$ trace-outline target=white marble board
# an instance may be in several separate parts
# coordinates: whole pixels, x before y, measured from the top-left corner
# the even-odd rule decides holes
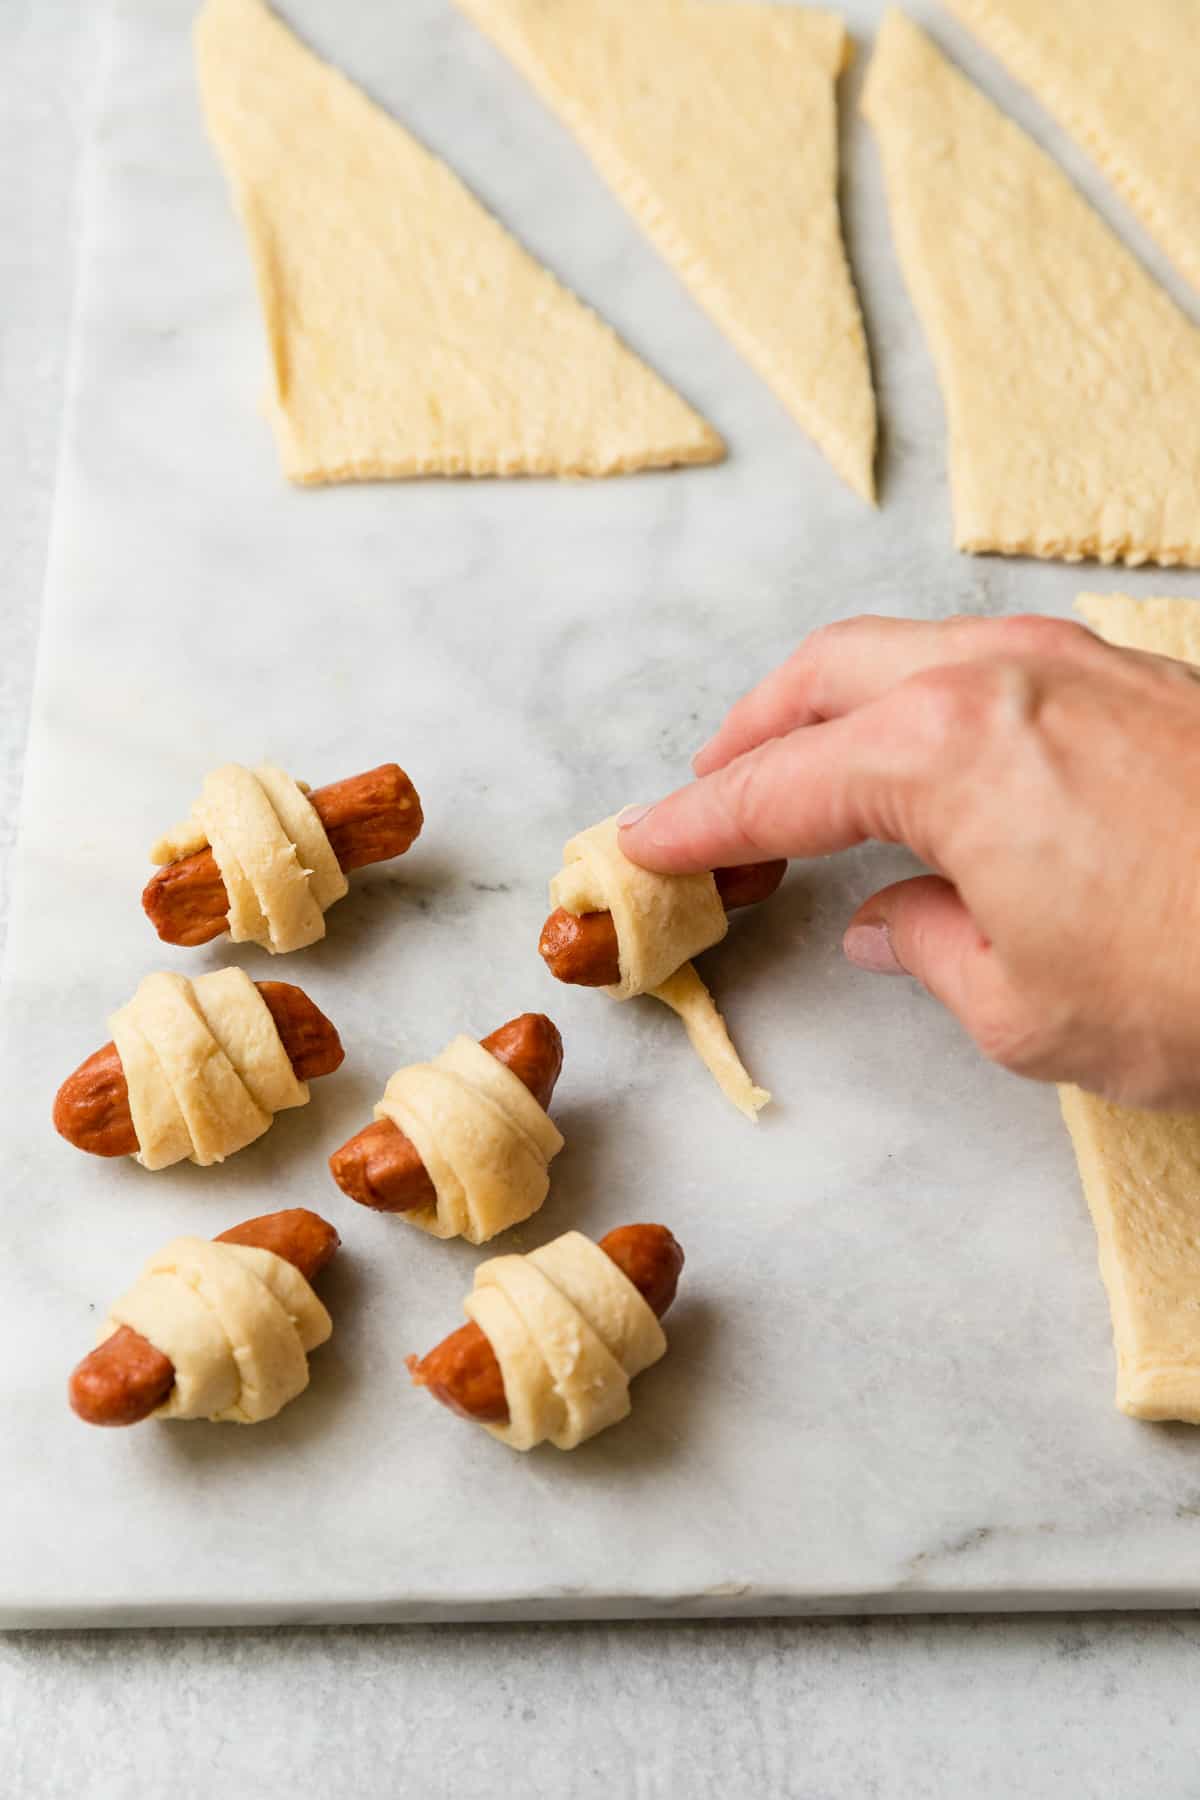
[[[940,1010],[907,985],[855,975],[839,957],[839,930],[855,902],[906,865],[880,849],[794,870],[774,904],[740,920],[707,969],[753,1070],[778,1096],[757,1132],[717,1098],[666,1011],[556,987],[534,953],[547,880],[570,828],[673,783],[725,705],[816,623],[849,612],[1066,611],[1079,586],[1197,592],[1187,577],[959,559],[950,548],[940,400],[892,255],[875,151],[854,111],[861,68],[844,83],[847,220],[878,376],[886,438],[878,515],[851,496],[645,243],[562,130],[445,0],[396,7],[289,0],[287,16],[452,163],[495,210],[727,434],[732,456],[722,467],[590,484],[438,481],[302,493],[284,485],[256,400],[264,357],[246,255],[198,116],[183,0],[114,0],[88,166],[83,264],[8,961],[0,1099],[8,1219],[0,1327],[6,1382],[0,1542],[0,1623],[22,1625],[1189,1604],[1200,1598],[1200,1436],[1132,1423],[1113,1411],[1108,1320],[1087,1219],[1052,1094],[984,1067]],[[644,1217],[668,1220],[689,1252],[667,1360],[638,1381],[632,1419],[573,1455],[514,1456],[410,1390],[401,1359],[455,1325],[476,1254],[353,1207],[329,1182],[323,1156],[364,1119],[392,1067],[528,1007],[551,1010],[568,1043],[557,1113],[568,1140],[547,1205],[514,1245]],[[335,1219],[346,1247],[323,1285],[337,1325],[303,1398],[268,1426],[89,1432],[66,1409],[63,1383],[105,1304],[158,1243],[285,1204],[313,1205]],[[337,1021],[349,1051],[345,1068],[225,1169],[157,1174],[79,1157],[49,1129],[52,1093],[148,967],[213,967],[233,956],[253,972],[300,980]],[[321,945],[279,966],[257,951],[160,947],[137,906],[147,846],[214,761],[267,754],[316,782],[397,757],[423,793],[428,829],[406,859],[356,878]],[[915,9],[1002,102],[1049,143],[1161,274],[1163,264],[1036,109],[930,5]],[[862,45],[878,10],[861,0],[847,8]]]

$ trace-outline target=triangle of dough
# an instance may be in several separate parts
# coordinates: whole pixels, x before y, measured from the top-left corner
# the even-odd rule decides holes
[[[1114,1105],[1073,1087],[1062,1087],[1060,1098],[1097,1234],[1101,1272],[1109,1297],[1117,1359],[1117,1406],[1132,1416],[1200,1423],[1200,1116],[1149,1113]],[[1084,594],[1076,603],[1083,616],[1107,641],[1200,664],[1200,601],[1168,598],[1137,601],[1126,596]]]
[[[948,5],[1091,153],[1153,236],[1186,276],[1200,286],[1200,19],[1193,0],[945,0]]]
[[[905,16],[889,11],[880,32],[862,103],[879,139],[900,261],[932,350],[947,410],[956,544],[963,550],[1170,564],[1200,562],[1200,335],[1040,149],[945,60]]]
[[[1100,1269],[1109,1300],[1117,1362],[1116,1403],[1120,1410],[1140,1419],[1200,1421],[1200,1117],[1163,1115],[1119,1107],[1072,1087],[1062,1087],[1060,1099],[1097,1236]]]
[[[195,27],[198,70],[208,126],[226,169],[250,246],[271,353],[270,411],[286,475],[301,483],[441,474],[603,474],[719,459],[724,449],[716,434],[601,321],[526,253],[449,170],[351,83],[308,51],[259,0],[208,0]]]
[[[571,129],[661,253],[858,495],[874,499],[875,407],[861,315],[842,243],[837,202],[837,77],[850,57],[846,31],[836,14],[794,6],[699,0],[457,0],[463,11],[491,36]]]
[[[1076,607],[1087,623],[1106,641],[1119,646],[1143,650],[1200,666],[1200,599],[1153,597],[1139,600],[1125,595],[1084,593],[1077,598]]]

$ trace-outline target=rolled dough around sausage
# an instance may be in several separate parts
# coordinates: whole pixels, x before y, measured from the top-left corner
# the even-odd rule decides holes
[[[181,1236],[149,1260],[133,1287],[112,1307],[98,1338],[101,1343],[123,1324],[139,1332],[174,1364],[175,1382],[170,1394],[153,1416],[164,1418],[207,1418],[216,1422],[254,1423],[273,1417],[308,1384],[307,1353],[332,1335],[330,1315],[299,1271],[284,1259],[265,1249]]]
[[[889,11],[880,30],[862,101],[881,148],[896,248],[936,366],[948,419],[955,542],[963,550],[1135,563],[1200,564],[1200,335],[1041,149],[963,77],[901,13]]]
[[[599,911],[611,912],[618,940],[621,981],[605,990],[617,1001],[648,993],[670,1007],[683,1021],[691,1044],[726,1096],[753,1122],[772,1096],[754,1084],[736,1052],[719,1010],[689,959],[720,941],[728,932],[728,919],[711,873],[664,876],[640,868],[624,856],[619,844],[617,814],[574,836],[563,848],[564,868],[550,881],[550,904],[576,916]]]
[[[1023,0],[946,0],[946,4],[1091,153],[1153,236],[1186,276],[1200,286],[1200,60],[1200,22],[1194,0]]]
[[[1066,1085],[1058,1090],[1098,1240],[1100,1268],[1109,1298],[1117,1362],[1116,1405],[1137,1418],[1200,1423],[1200,1116],[1150,1113],[1114,1105]],[[1157,598],[1138,601],[1119,595],[1082,595],[1077,604],[1086,621],[1110,642],[1200,664],[1200,600]]]
[[[665,1354],[666,1339],[655,1313],[627,1277],[597,1245],[578,1232],[569,1232],[526,1256],[513,1255],[490,1259],[477,1267],[473,1291],[464,1302],[464,1312],[485,1332],[500,1365],[510,1417],[506,1425],[488,1424],[485,1429],[512,1448],[525,1452],[548,1440],[561,1450],[570,1450],[630,1413],[629,1381]]]
[[[442,1239],[460,1236],[477,1245],[531,1216],[542,1206],[549,1188],[549,1163],[563,1147],[563,1140],[550,1118],[521,1080],[473,1039],[459,1035],[431,1062],[404,1067],[391,1076],[374,1116],[388,1118],[414,1143],[437,1193],[435,1206],[403,1212],[403,1219]]]
[[[136,1159],[149,1170],[162,1169],[186,1158],[204,1167],[219,1162],[255,1140],[269,1128],[277,1111],[308,1103],[309,1088],[297,1078],[270,1011],[245,971],[231,967],[191,979],[172,972],[145,976],[131,1001],[110,1017],[109,1026],[122,1064],[139,1151]]]
[[[285,474],[300,484],[428,475],[603,474],[717,460],[724,454],[719,436],[502,228],[447,167],[333,68],[321,62],[258,0],[207,0],[196,23],[196,54],[205,119],[226,171],[251,252],[270,352],[269,409]]]
[[[853,50],[839,16],[810,6],[665,0],[457,0],[463,11],[494,40],[576,135],[641,228],[859,497],[874,500],[875,405],[861,314],[843,245],[837,203],[838,159],[837,81]]]
[[[302,786],[275,765],[263,764],[253,770],[231,763],[209,772],[189,819],[157,841],[150,856],[158,864],[171,863],[210,844],[229,898],[228,927],[233,942],[253,941],[272,953],[283,953],[306,947],[325,935],[324,911],[348,892],[348,884],[320,819]]]

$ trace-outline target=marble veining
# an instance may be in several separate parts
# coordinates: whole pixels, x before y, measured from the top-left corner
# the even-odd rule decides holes
[[[247,260],[195,103],[185,5],[112,0],[88,167],[78,315],[11,920],[0,1089],[10,1206],[0,1339],[9,1361],[0,1623],[520,1617],[1195,1602],[1200,1595],[1196,1433],[1135,1424],[1114,1413],[1108,1324],[1089,1225],[1052,1095],[982,1066],[948,1018],[916,991],[852,974],[837,947],[853,904],[907,864],[883,849],[795,869],[776,902],[738,922],[707,968],[753,1071],[779,1098],[756,1132],[713,1094],[666,1012],[555,988],[534,953],[547,881],[570,829],[673,782],[729,701],[816,623],[851,611],[1066,610],[1079,586],[1196,592],[1186,576],[965,561],[950,550],[939,398],[892,256],[874,148],[847,105],[849,228],[888,424],[879,514],[856,502],[649,249],[564,134],[445,0],[414,0],[403,10],[289,0],[287,16],[445,155],[498,213],[715,423],[733,451],[722,467],[595,484],[437,482],[301,493],[285,488],[256,402],[263,353]],[[395,1064],[531,1006],[553,1012],[568,1043],[558,1115],[567,1139],[548,1206],[511,1240],[525,1249],[572,1224],[597,1233],[626,1218],[663,1217],[689,1250],[669,1357],[637,1382],[632,1420],[570,1457],[515,1458],[410,1392],[401,1359],[456,1324],[475,1255],[350,1207],[326,1178],[323,1155],[362,1120]],[[336,1323],[304,1399],[253,1433],[190,1426],[91,1435],[66,1412],[62,1384],[103,1306],[159,1242],[290,1202],[328,1210],[347,1245],[324,1290]],[[49,1098],[148,967],[204,969],[229,959],[303,983],[339,1024],[350,1056],[305,1108],[219,1172],[85,1162],[49,1132]],[[276,967],[259,951],[159,947],[137,907],[147,848],[215,759],[270,756],[317,782],[396,755],[422,790],[429,827],[408,859],[357,879],[320,945]],[[988,85],[1021,118],[1023,102],[989,70]],[[847,9],[861,37],[877,11],[864,0]]]

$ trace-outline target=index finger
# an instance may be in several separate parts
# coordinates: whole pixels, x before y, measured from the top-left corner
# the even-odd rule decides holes
[[[714,737],[693,758],[692,767],[698,776],[710,775],[747,751],[794,730],[835,719],[885,694],[920,672],[1010,654],[1077,655],[1096,642],[1078,623],[1030,615],[986,618],[957,614],[935,622],[861,615],[828,624],[811,633],[783,663],[733,705]]]
[[[691,765],[698,776],[709,775],[741,755],[771,739],[836,716],[878,693],[883,684],[891,685],[933,655],[933,637],[940,627],[924,622],[862,615],[828,624],[810,633],[788,658],[732,705],[714,736],[695,754]]]
[[[841,718],[774,738],[629,817],[620,828],[620,847],[632,861],[660,873],[691,873],[777,857],[809,857],[829,854],[875,837],[903,842],[914,786],[920,784],[921,732],[905,721],[905,709],[890,696]]]

